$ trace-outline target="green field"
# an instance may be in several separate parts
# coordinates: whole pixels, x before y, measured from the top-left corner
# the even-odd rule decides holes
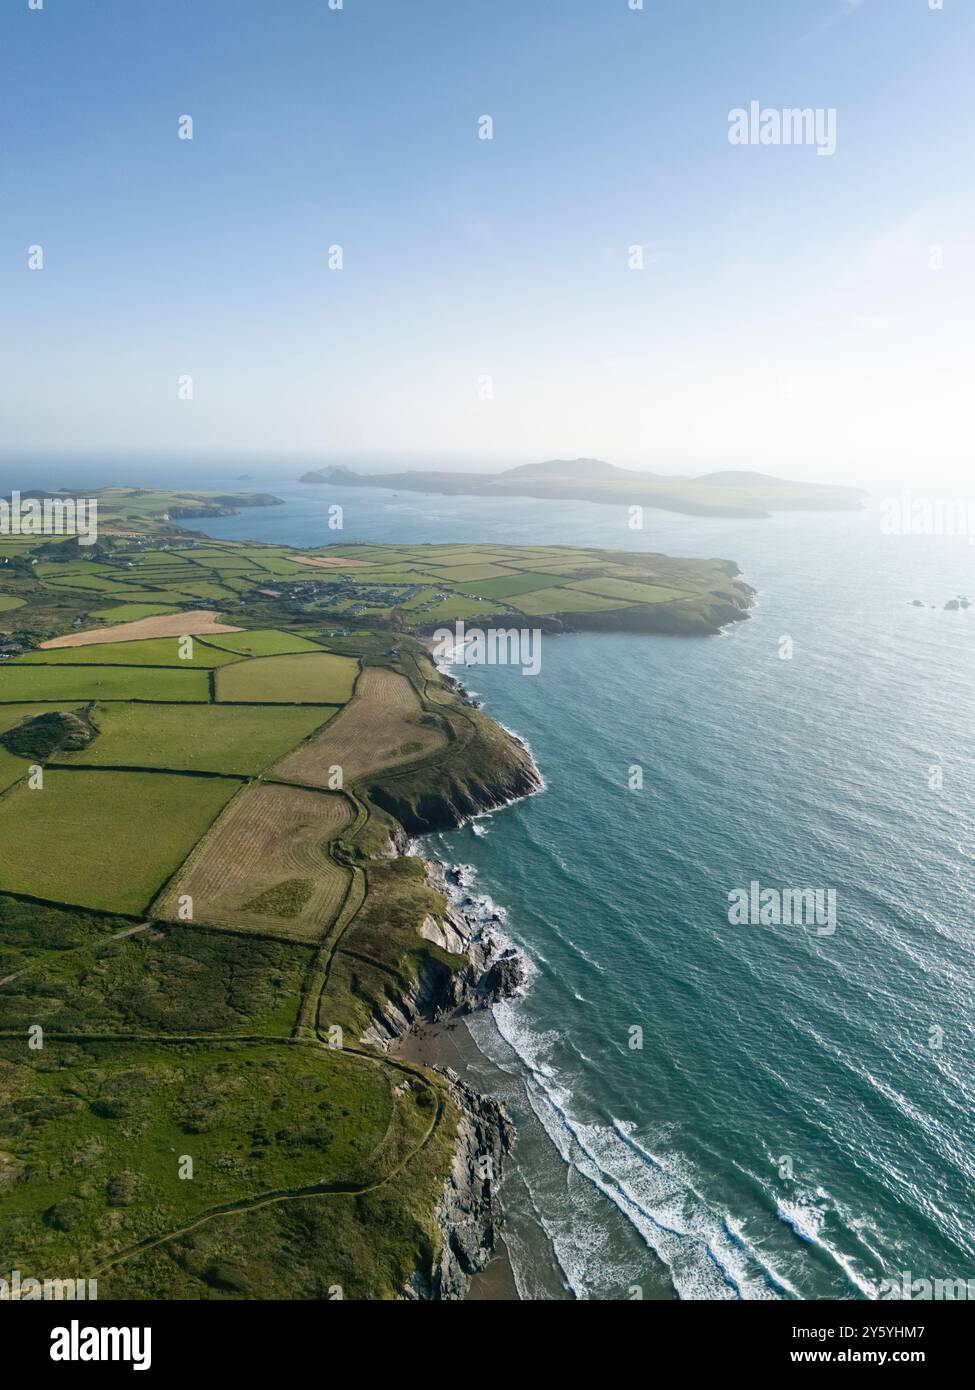
[[[195,777],[154,773],[47,769],[41,791],[19,785],[0,799],[0,839],[5,847],[0,863],[0,892],[9,892],[108,911],[136,914],[144,910],[240,785],[233,778]]]
[[[85,750],[61,755],[55,761],[79,764],[221,772],[254,775],[278,759],[324,723],[335,711],[330,709],[224,705],[186,706],[120,704],[97,705],[91,717],[100,734]]]
[[[588,578],[571,581],[566,587],[572,590],[604,597],[652,604],[666,602],[691,596],[690,592],[669,587],[614,578]]]
[[[0,612],[7,612],[15,610],[24,606],[25,600],[4,594],[0,594]]]
[[[466,583],[460,586],[472,595],[485,598],[509,599],[514,603],[518,595],[552,587],[558,584],[558,577],[550,574],[528,572],[520,573],[475,583]]]
[[[568,587],[542,589],[519,596],[517,607],[528,616],[542,616],[560,613],[588,612],[622,608],[628,606],[625,602],[572,590]]]
[[[204,670],[138,667],[7,663],[0,667],[0,703],[40,700],[54,701],[69,700],[85,701],[96,700],[206,701],[209,697],[208,674]]]
[[[323,1186],[323,1221],[343,1232],[340,1240],[317,1239],[319,1298],[328,1297],[328,1285],[341,1282],[351,1294],[394,1297],[404,1276],[400,1251],[371,1290],[363,1276],[369,1269],[370,1225],[393,1226],[382,1205],[348,1195],[384,1182],[420,1146],[434,1109],[429,1086],[393,1090],[392,1074],[367,1060],[322,1048],[298,1048],[284,1043],[228,1044],[181,1048],[146,1042],[115,1051],[92,1041],[70,1049],[59,1068],[30,1065],[22,1045],[0,1042],[0,1064],[7,1080],[0,1110],[0,1145],[15,1177],[29,1171],[31,1182],[15,1183],[6,1193],[0,1218],[0,1240],[13,1268],[64,1275],[88,1273],[92,1249],[123,1249],[149,1237],[181,1231],[210,1209],[277,1191]],[[246,1259],[184,1256],[181,1283],[184,1290],[200,1279],[202,1294],[259,1297],[280,1286],[270,1248],[256,1267]],[[108,1296],[136,1276],[125,1268],[109,1277]],[[192,1158],[192,1181],[181,1180],[181,1157]],[[408,1214],[399,1203],[396,1226]]]
[[[108,623],[123,623],[177,611],[176,605],[148,603],[124,603],[113,608],[94,611],[90,614],[91,618]]]
[[[353,658],[320,652],[315,654],[285,655],[268,657],[224,667],[216,674],[217,699],[224,702],[257,702],[343,704],[350,698],[359,665]]]
[[[321,652],[321,646],[297,634],[274,630],[249,630],[237,633],[207,635],[204,639],[208,645],[230,653],[236,653],[246,656],[261,657],[292,653]]]
[[[187,668],[210,668],[228,664],[241,659],[239,654],[213,647],[197,638],[192,638],[192,655],[183,659],[179,653],[183,639],[178,637],[167,637],[31,651],[27,656],[17,659],[15,667],[27,664],[74,665],[97,666],[101,665],[148,666]]]
[[[15,975],[0,990],[0,1031],[25,1031],[34,1021],[51,1030],[73,1033],[132,1032],[151,1035],[168,1030],[184,1036],[233,1031],[245,1020],[249,1029],[285,1037],[290,1034],[311,952],[306,948],[256,937],[248,938],[179,925],[133,933],[130,919],[90,914],[75,908],[47,906],[0,894],[0,979]]]

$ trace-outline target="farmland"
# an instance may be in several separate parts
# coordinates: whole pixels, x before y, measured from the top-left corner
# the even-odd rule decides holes
[[[87,644],[68,647],[38,649],[15,662],[16,668],[25,664],[83,665],[165,666],[183,668],[212,668],[241,660],[241,654],[195,639],[172,636],[138,640],[108,641],[94,645]]]
[[[396,766],[432,754],[447,744],[444,732],[434,717],[426,715],[414,688],[405,676],[387,670],[368,668],[360,679],[356,699],[336,716],[320,733],[280,760],[272,771],[281,778],[319,787],[329,787],[332,767],[341,767],[345,781],[351,781],[379,768]]]
[[[349,884],[349,873],[330,859],[328,846],[352,820],[350,806],[343,797],[288,787],[263,784],[245,789],[199,846],[154,909],[161,919],[179,919],[182,898],[192,898],[192,920],[208,925],[227,925],[301,941],[318,942],[334,919]]]
[[[495,618],[507,624],[522,618],[543,619],[548,631],[598,626],[693,635],[712,633],[741,616],[751,600],[733,565],[719,560],[685,560],[634,550],[604,551],[573,547],[335,544],[298,553],[289,547],[204,540],[180,529],[176,518],[194,511],[201,516],[233,506],[232,498],[182,495],[176,501],[150,491],[108,489],[99,505],[107,511],[107,536],[93,555],[79,557],[78,547],[48,544],[24,590],[43,602],[16,610],[18,625],[53,609],[77,616],[81,631],[42,634],[62,646],[219,631],[243,627],[250,630],[240,645],[218,644],[254,657],[307,651],[320,634],[307,628],[354,621],[368,628],[427,633],[446,622]],[[282,612],[306,631],[290,638],[268,637],[267,630],[280,628]],[[0,600],[23,604],[19,576]],[[118,627],[114,639],[90,627],[92,620]]]
[[[275,708],[241,705],[155,705],[150,707],[127,703],[111,703],[96,706],[90,715],[100,734],[84,751],[59,755],[59,761],[84,764],[215,772],[255,775],[324,724],[336,712],[330,708]]]
[[[274,656],[234,664],[221,670],[216,679],[217,697],[219,701],[324,704],[342,704],[350,698],[358,669],[357,663],[349,657],[319,652]]]
[[[131,700],[176,702],[185,701],[206,701],[208,697],[208,672],[200,670],[111,665],[50,664],[42,662],[27,665],[16,662],[0,666],[0,704],[35,700],[58,701]]]
[[[237,789],[237,781],[223,778],[198,778],[156,773],[47,769],[42,790],[19,784],[0,798],[0,835],[5,846],[0,869],[0,891],[109,911],[134,914],[142,912]]]

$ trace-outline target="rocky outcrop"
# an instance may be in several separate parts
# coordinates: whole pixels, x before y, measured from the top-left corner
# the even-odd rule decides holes
[[[410,1298],[455,1301],[464,1300],[471,1277],[485,1268],[495,1252],[500,1220],[495,1188],[516,1133],[504,1105],[478,1094],[448,1067],[440,1072],[446,1079],[460,1116],[453,1163],[438,1207],[437,1218],[443,1234],[442,1248],[430,1274],[416,1274],[404,1293]]]
[[[440,788],[417,792],[412,787],[403,789],[402,795],[396,782],[372,786],[369,790],[370,799],[402,824],[411,836],[422,836],[462,826],[476,816],[502,807],[513,801],[533,794],[541,789],[542,782],[533,766],[521,761],[508,766],[503,777],[495,781],[483,781],[470,776],[459,776]]]
[[[369,799],[402,825],[411,836],[421,836],[461,827],[476,817],[543,790],[545,784],[529,748],[520,738],[489,720],[469,704],[463,716],[476,733],[473,739],[437,766],[383,776],[369,787]],[[458,696],[467,694],[455,680],[451,687]]]
[[[447,870],[437,861],[427,861],[427,881],[443,898],[444,910],[439,918],[430,913],[419,928],[422,937],[464,963],[456,969],[431,953],[423,962],[412,987],[386,999],[362,1036],[361,1042],[385,1049],[415,1028],[489,1006],[519,990],[527,975],[522,957],[498,933],[502,915],[487,898],[470,894],[466,865]],[[484,1268],[493,1256],[500,1218],[495,1189],[515,1136],[514,1127],[503,1105],[478,1093],[448,1068],[435,1068],[447,1078],[460,1117],[452,1165],[438,1208],[437,1219],[443,1237],[440,1252],[432,1271],[417,1271],[404,1290],[404,1298],[463,1300],[471,1276]]]
[[[526,968],[521,955],[498,935],[502,915],[486,900],[467,895],[458,903],[449,903],[447,878],[444,866],[435,861],[427,861],[427,882],[445,898],[445,909],[440,919],[428,914],[420,929],[422,936],[451,955],[467,960],[458,968],[453,968],[432,953],[423,960],[413,985],[384,1000],[382,1012],[374,1017],[360,1039],[365,1044],[385,1048],[414,1028],[485,1008],[516,993],[526,981]]]
[[[85,708],[76,712],[48,711],[24,720],[0,736],[0,741],[8,751],[21,758],[34,758],[42,762],[61,752],[82,751],[97,736],[98,731],[92,723]]]

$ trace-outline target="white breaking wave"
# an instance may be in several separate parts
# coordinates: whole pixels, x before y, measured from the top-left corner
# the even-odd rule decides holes
[[[525,1027],[511,1003],[496,1006],[495,1019],[500,1035],[528,1070],[527,1094],[534,1113],[565,1164],[619,1210],[665,1267],[677,1296],[683,1299],[773,1299],[796,1291],[748,1247],[739,1230],[731,1229],[731,1218],[714,1213],[672,1159],[661,1161],[634,1141],[630,1128],[615,1121],[612,1125],[584,1124],[571,1115],[569,1094],[558,1084],[543,1054],[556,1035],[538,1035]],[[574,1293],[580,1297],[592,1296],[611,1272],[592,1263],[599,1219],[598,1207],[579,1225],[585,1203],[577,1202],[570,1213],[540,1210],[541,1220]],[[611,1274],[615,1285],[633,1285],[632,1272],[622,1269]]]

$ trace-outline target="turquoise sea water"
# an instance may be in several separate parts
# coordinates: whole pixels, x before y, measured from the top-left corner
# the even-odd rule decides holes
[[[535,965],[529,993],[473,1026],[487,1056],[483,1079],[506,1092],[523,1129],[521,1161],[507,1193],[510,1244],[522,1292],[620,1298],[638,1286],[647,1297],[866,1297],[886,1278],[967,1278],[975,1275],[973,928],[975,849],[975,613],[943,612],[945,600],[973,589],[972,548],[963,540],[883,537],[874,511],[729,522],[649,513],[644,533],[627,532],[622,509],[352,492],[320,498],[300,490],[288,507],[262,513],[261,535],[309,544],[321,539],[325,501],[347,501],[347,537],[410,541],[472,539],[620,546],[735,558],[759,596],[753,617],[721,638],[700,641],[610,634],[546,638],[538,677],[495,666],[459,672],[493,715],[528,739],[546,778],[547,791],[460,832],[433,838],[435,853],[477,867],[477,888],[508,909],[507,930]],[[751,884],[836,890],[837,930],[830,936],[794,926],[730,926],[727,894]],[[254,534],[253,517],[212,524],[217,534]],[[632,765],[644,768],[643,791],[627,787]],[[793,639],[793,659],[780,659],[781,638]],[[532,1234],[543,1227],[556,1262]],[[630,1047],[633,1027],[643,1029],[643,1049]]]
[[[702,641],[608,634],[545,638],[538,677],[499,667],[459,672],[495,717],[528,739],[548,783],[545,793],[429,843],[432,853],[477,867],[477,889],[508,909],[506,930],[534,963],[530,991],[472,1026],[484,1058],[473,1063],[483,1084],[508,1096],[520,1128],[519,1161],[505,1185],[509,1245],[521,1291],[527,1296],[644,1297],[867,1297],[880,1279],[975,1277],[975,1051],[973,1045],[975,810],[975,613],[944,613],[945,600],[975,590],[972,548],[963,540],[882,537],[875,513],[795,516],[740,523],[648,513],[645,532],[628,532],[623,509],[287,487],[256,475],[252,484],[288,498],[286,506],[208,522],[209,533],[310,545],[334,540],[423,541],[484,540],[612,546],[734,558],[759,594],[753,617],[721,637]],[[837,931],[826,936],[798,927],[729,925],[728,893],[756,881],[767,887],[836,890]],[[342,536],[326,530],[325,507],[336,500],[347,506]],[[642,792],[626,786],[631,765],[644,768]],[[781,638],[794,640],[793,660],[779,659]],[[643,1029],[643,1049],[630,1048],[631,1029]]]

